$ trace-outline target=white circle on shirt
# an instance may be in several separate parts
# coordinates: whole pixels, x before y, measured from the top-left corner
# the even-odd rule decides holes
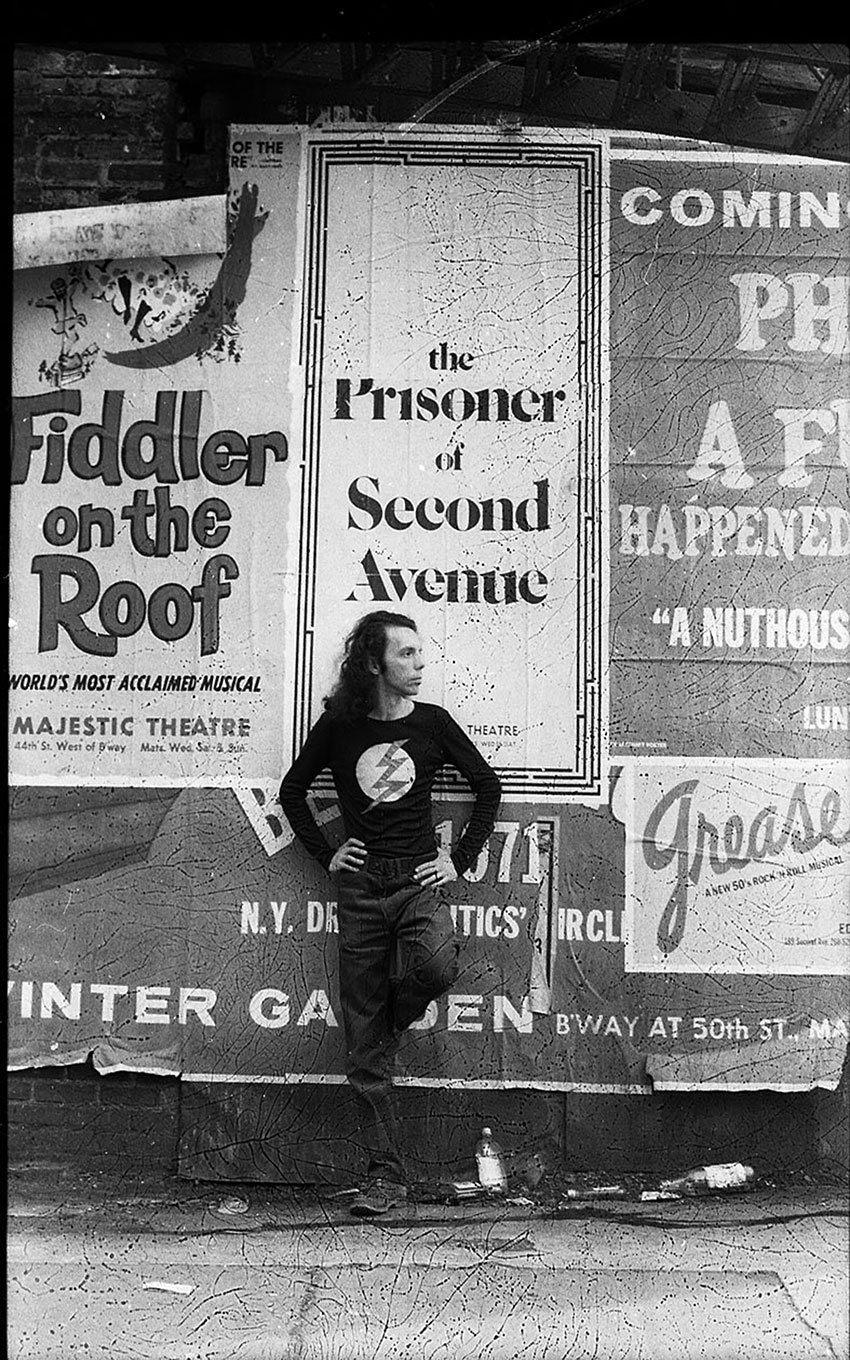
[[[403,749],[406,740],[401,742],[381,743],[366,749],[361,755],[357,763],[355,772],[357,780],[364,793],[372,799],[368,811],[382,803],[397,801],[409,791],[415,781],[416,771],[413,760]]]

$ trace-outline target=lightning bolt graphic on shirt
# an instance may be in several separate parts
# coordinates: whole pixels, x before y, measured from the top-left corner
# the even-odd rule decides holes
[[[383,770],[379,777],[374,781],[371,792],[376,795],[365,811],[370,811],[389,797],[390,793],[397,789],[406,790],[409,785],[409,780],[407,776],[400,778],[393,778],[394,774],[406,763],[402,749],[408,739],[406,738],[401,741],[392,744],[377,764],[377,768]]]

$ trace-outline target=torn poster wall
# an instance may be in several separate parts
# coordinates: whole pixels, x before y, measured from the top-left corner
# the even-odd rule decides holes
[[[241,235],[228,291],[216,259],[186,266],[200,299],[173,331],[109,270],[85,299],[72,270],[22,274],[13,568],[12,728],[14,885],[9,1014],[14,1065],[70,1061],[94,1051],[100,1066],[179,1072],[198,1082],[342,1082],[332,881],[293,844],[273,791],[319,707],[343,633],[361,612],[383,605],[414,613],[428,648],[427,697],[449,706],[502,775],[507,791],[496,832],[451,899],[465,951],[461,981],[402,1047],[402,1081],[651,1093],[653,1086],[796,1089],[837,1086],[847,1044],[847,914],[836,887],[846,839],[847,638],[846,235],[845,167],[589,134],[373,127],[347,130],[233,129],[232,206],[251,201],[257,230]],[[218,651],[204,651],[203,567],[227,553],[241,572],[218,602]],[[63,555],[83,563],[79,580],[124,589],[83,609],[56,563]],[[456,835],[465,801],[447,771],[436,815],[442,836]],[[329,784],[316,790],[329,835],[340,831]],[[657,866],[641,856],[653,807]],[[115,652],[83,651],[89,631]],[[265,442],[272,432],[286,440],[286,459]],[[807,872],[788,876],[799,850]]]
[[[15,869],[9,992],[10,1061],[14,1067],[78,1061],[93,1053],[97,1067],[181,1074],[194,1082],[340,1083],[344,1078],[344,1049],[337,984],[336,892],[333,880],[288,837],[270,854],[230,789],[120,790],[16,789],[12,846]],[[837,1085],[847,1040],[846,987],[842,977],[772,977],[631,973],[624,969],[624,828],[608,810],[505,803],[485,854],[450,890],[449,898],[462,948],[459,980],[410,1033],[400,1054],[399,1077],[409,1084],[478,1088],[523,1087],[650,1094],[649,1064],[658,1060],[690,1062],[699,1082],[788,1090]],[[463,803],[439,806],[439,837],[450,842],[465,817]],[[340,833],[336,804],[321,798],[316,807],[330,837]],[[534,960],[543,946],[547,990],[543,1007]]]

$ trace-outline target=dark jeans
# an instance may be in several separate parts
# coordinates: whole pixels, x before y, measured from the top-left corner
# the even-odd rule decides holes
[[[386,859],[370,855],[363,869],[335,874],[338,892],[340,995],[347,1048],[347,1077],[357,1096],[361,1112],[363,1141],[369,1158],[368,1174],[404,1183],[405,1171],[398,1144],[396,1101],[392,1083],[395,1057],[402,1031],[424,1013],[430,1001],[442,994],[457,978],[459,945],[443,889],[423,888],[411,876],[419,859]]]

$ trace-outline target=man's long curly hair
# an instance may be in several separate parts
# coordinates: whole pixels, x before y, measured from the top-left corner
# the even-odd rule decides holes
[[[356,624],[345,640],[338,681],[323,701],[326,711],[332,716],[354,721],[367,715],[374,703],[376,678],[370,662],[383,669],[387,640],[387,628],[394,626],[417,631],[415,621],[404,615],[382,610],[372,612],[362,617]]]

